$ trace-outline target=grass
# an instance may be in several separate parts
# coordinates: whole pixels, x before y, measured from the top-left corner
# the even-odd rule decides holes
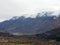
[[[56,44],[55,43],[50,41],[51,42],[47,41],[37,41],[33,42],[0,42],[0,45],[54,45]],[[60,45],[60,42],[56,42],[57,44],[55,45],[58,45]]]
[[[17,43],[11,42],[4,42],[6,43],[2,42],[1,41],[0,45],[35,45],[32,43],[25,42],[27,43],[23,42],[18,43],[16,42]]]

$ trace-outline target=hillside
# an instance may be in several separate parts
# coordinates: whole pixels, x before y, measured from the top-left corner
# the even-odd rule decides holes
[[[49,35],[53,35],[60,36],[60,28],[57,28],[50,31],[48,31],[44,34]]]
[[[5,22],[0,22],[0,31],[7,32],[15,34],[15,33],[18,34],[38,34],[43,33],[47,31],[49,31],[56,28],[60,27],[60,17],[53,16],[49,16],[52,14],[48,14],[48,11],[46,14],[45,12],[43,16],[40,16],[40,14],[36,14],[38,15],[34,18],[30,18],[32,17],[25,18],[24,16],[18,17],[13,17],[12,19],[4,21]]]

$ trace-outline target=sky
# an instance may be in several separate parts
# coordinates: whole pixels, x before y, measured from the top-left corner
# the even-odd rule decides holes
[[[33,16],[31,15],[36,16],[33,14],[35,14],[42,11],[47,10],[48,12],[48,10],[52,11],[56,11],[59,12],[60,10],[60,0],[0,0],[0,21],[8,20],[9,19],[13,17],[14,16],[22,16],[23,15],[27,17],[29,16]]]

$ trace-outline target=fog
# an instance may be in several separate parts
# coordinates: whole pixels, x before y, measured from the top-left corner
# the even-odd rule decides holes
[[[57,14],[60,10],[60,0],[0,0],[0,21],[6,20],[9,19],[14,16],[22,16],[23,15],[28,17],[29,16],[33,16],[31,15],[35,16],[36,13],[47,10],[47,11],[51,10],[49,11],[57,11]],[[26,14],[27,14],[27,15],[26,16]]]

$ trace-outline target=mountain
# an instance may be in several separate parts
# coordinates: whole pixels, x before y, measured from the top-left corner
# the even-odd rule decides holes
[[[15,36],[6,32],[0,32],[0,37],[5,37],[3,38],[7,37],[11,37]]]
[[[53,35],[60,36],[60,28],[55,28],[57,29],[54,29],[50,31],[45,32],[44,34],[49,35]]]
[[[32,17],[25,18],[24,16],[18,17],[16,17],[16,16],[9,20],[3,21],[5,22],[0,22],[0,31],[7,32],[15,34],[25,34],[23,35],[28,34],[26,35],[33,34],[38,34],[43,33],[47,31],[49,31],[56,28],[60,27],[60,17],[52,16],[51,17],[51,13],[50,15],[47,11],[47,13],[44,13],[41,17],[40,15],[42,14],[36,14],[38,15],[34,18],[30,18]]]
[[[45,33],[43,34],[47,35],[47,38],[45,39],[57,39],[55,40],[60,41],[60,27],[55,29],[54,29],[50,31],[48,31]]]

